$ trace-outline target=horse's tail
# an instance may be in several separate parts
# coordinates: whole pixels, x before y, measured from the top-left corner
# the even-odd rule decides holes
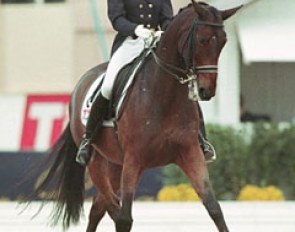
[[[76,224],[79,222],[80,216],[83,210],[84,192],[85,194],[84,183],[85,168],[75,162],[75,157],[77,152],[77,148],[72,137],[69,124],[68,124],[63,133],[53,147],[49,150],[49,160],[52,164],[46,172],[45,176],[35,189],[35,196],[41,196],[50,199],[56,200],[56,206],[53,211],[52,218],[53,225],[55,225],[61,220],[64,228],[67,229],[71,223]]]

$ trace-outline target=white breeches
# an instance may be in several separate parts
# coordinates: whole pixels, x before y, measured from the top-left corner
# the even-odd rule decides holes
[[[104,81],[101,88],[101,92],[104,97],[108,99],[110,99],[112,95],[113,84],[118,73],[122,67],[131,62],[137,57],[138,57],[145,47],[145,40],[139,37],[137,39],[133,39],[129,37],[125,39],[125,40],[122,44],[113,55],[108,65]]]

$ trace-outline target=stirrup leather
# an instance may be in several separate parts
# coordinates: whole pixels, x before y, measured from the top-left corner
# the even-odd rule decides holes
[[[88,139],[84,138],[81,143],[76,156],[76,162],[82,165],[83,166],[87,166],[88,162],[90,161],[91,155],[90,148],[91,144],[90,139]]]

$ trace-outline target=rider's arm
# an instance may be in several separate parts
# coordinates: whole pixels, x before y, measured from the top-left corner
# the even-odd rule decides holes
[[[164,0],[160,17],[160,22],[161,30],[165,31],[168,25],[171,21],[173,17],[173,10],[171,2],[171,0]]]
[[[111,22],[114,29],[120,33],[125,36],[130,36],[134,35],[135,28],[138,26],[137,24],[130,21],[126,18],[126,9],[125,11],[123,0],[108,0],[108,16]]]

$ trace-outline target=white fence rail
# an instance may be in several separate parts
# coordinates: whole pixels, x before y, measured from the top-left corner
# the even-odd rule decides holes
[[[189,232],[193,231],[204,232],[212,232],[217,230],[208,215],[205,209],[201,203],[166,203],[144,202],[135,202],[133,209],[134,222],[132,232]],[[231,232],[295,232],[295,202],[283,202],[267,203],[257,202],[253,203],[225,202],[221,202],[221,206],[225,215],[226,220]],[[32,204],[30,208],[20,214],[21,208],[17,203],[12,203],[4,202],[0,204],[0,231],[11,232],[58,232],[62,231],[61,226],[53,228],[48,226],[48,221],[51,207],[46,207],[35,219],[30,218],[38,211],[39,203]],[[77,226],[72,227],[67,231],[71,232],[86,231],[87,220],[90,204],[85,202],[85,218],[82,218],[81,223]],[[113,222],[106,216],[101,223],[97,231],[106,232],[115,232]]]

